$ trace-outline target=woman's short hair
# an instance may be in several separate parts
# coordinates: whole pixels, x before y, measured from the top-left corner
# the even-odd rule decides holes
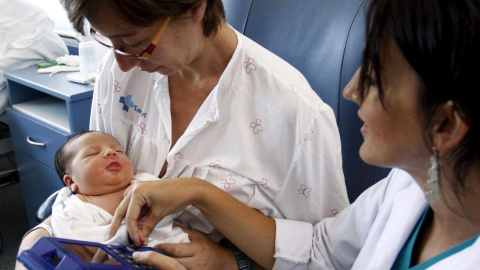
[[[197,6],[203,1],[200,0],[120,0],[60,0],[66,11],[69,19],[73,25],[74,29],[83,34],[84,32],[84,20],[89,17],[95,12],[100,12],[99,6],[107,6],[113,10],[122,20],[132,25],[143,27],[150,26],[161,19],[167,16],[174,18],[180,16],[188,10]],[[207,4],[203,20],[203,32],[206,37],[216,31],[223,21],[225,21],[225,13],[222,0],[207,0]]]
[[[454,165],[454,179],[447,179],[457,196],[468,191],[463,179],[479,161],[480,144],[478,131],[479,111],[480,107],[475,96],[480,89],[479,83],[480,69],[480,0],[411,0],[407,1],[399,0],[372,0],[367,16],[367,38],[363,58],[360,80],[361,97],[365,97],[368,90],[369,82],[367,78],[373,75],[376,79],[380,98],[386,110],[381,82],[380,49],[387,35],[391,36],[397,44],[405,58],[421,79],[420,100],[425,116],[425,135],[427,146],[432,144],[427,132],[432,122],[432,117],[438,107],[448,101],[453,101],[459,114],[464,122],[469,126],[469,131],[462,140],[445,158]]]

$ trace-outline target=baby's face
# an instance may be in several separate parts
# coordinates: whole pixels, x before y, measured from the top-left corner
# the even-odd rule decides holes
[[[67,180],[64,176],[65,183],[76,193],[86,195],[101,195],[115,192],[126,188],[130,183],[133,177],[133,166],[121,147],[113,137],[107,134],[94,132],[82,135],[70,143],[67,147],[66,151],[72,155],[68,167]]]

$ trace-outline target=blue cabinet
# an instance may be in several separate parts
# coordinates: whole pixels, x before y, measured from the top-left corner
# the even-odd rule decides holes
[[[49,195],[63,186],[62,182],[56,174],[53,161],[55,152],[59,146],[65,142],[72,134],[88,128],[93,90],[93,85],[83,85],[71,82],[66,79],[66,73],[49,74],[38,74],[36,66],[4,73],[9,91],[12,106],[7,111],[12,140],[18,167],[23,196],[30,226],[34,227],[38,223],[35,219],[36,210]]]

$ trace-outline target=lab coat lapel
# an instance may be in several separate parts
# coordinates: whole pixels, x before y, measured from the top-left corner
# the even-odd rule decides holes
[[[427,205],[424,195],[420,188],[415,184],[398,193],[395,197],[388,220],[385,224],[385,227],[379,239],[374,253],[372,254],[373,258],[371,267],[367,267],[366,269],[387,269],[391,267],[404,244],[423,213]]]
[[[440,270],[461,269],[478,269],[480,264],[480,236],[471,246],[438,262],[430,267],[429,270]]]

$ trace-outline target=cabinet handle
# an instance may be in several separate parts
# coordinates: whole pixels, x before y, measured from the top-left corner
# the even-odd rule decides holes
[[[45,143],[36,142],[31,139],[30,136],[26,136],[28,137],[26,139],[28,143],[33,145],[38,146],[44,147],[45,145]]]

